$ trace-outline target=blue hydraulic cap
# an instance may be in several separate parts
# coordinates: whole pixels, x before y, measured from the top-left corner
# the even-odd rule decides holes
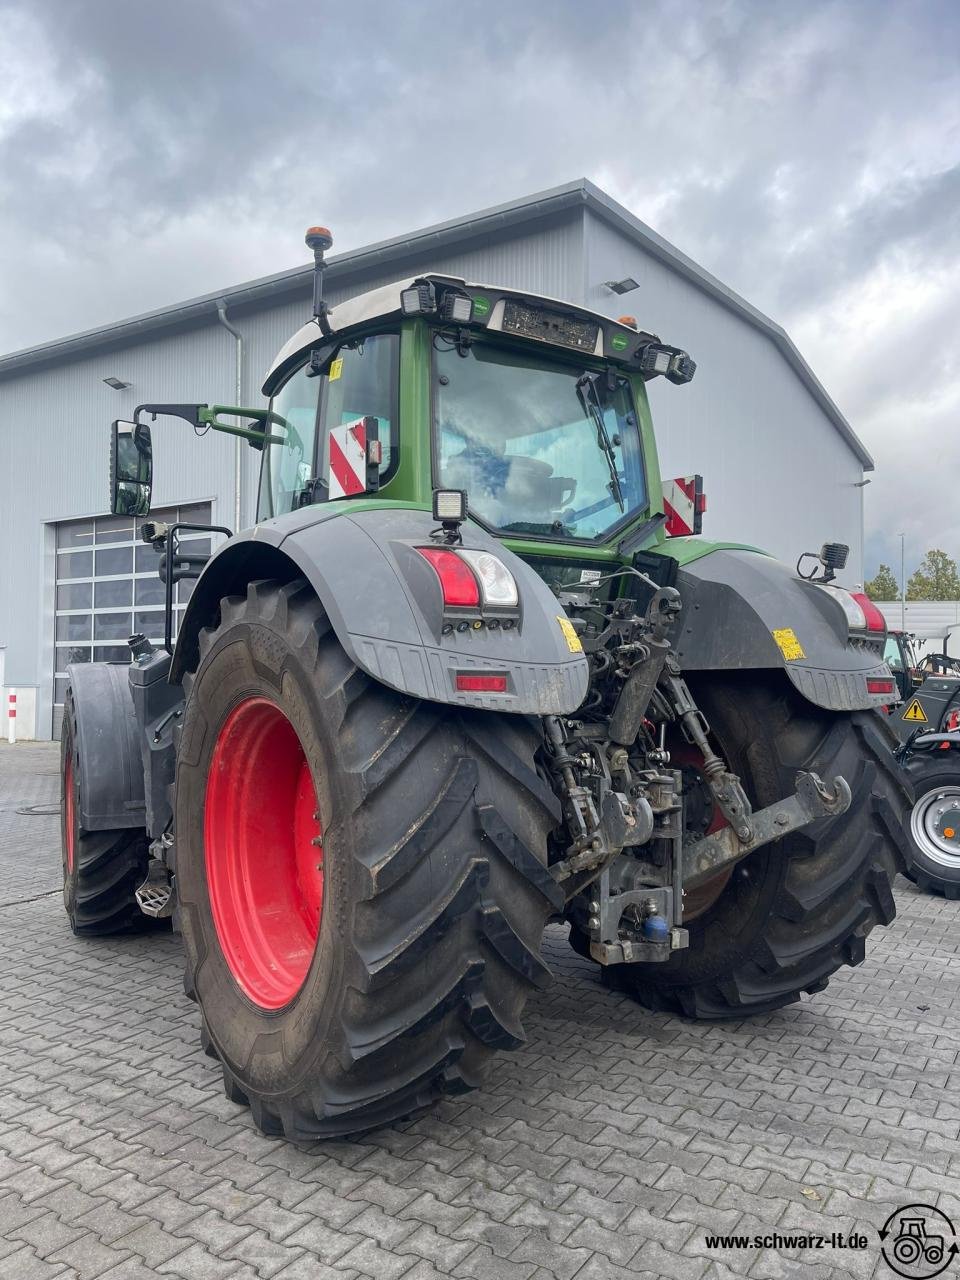
[[[661,914],[651,914],[644,918],[641,931],[644,939],[649,942],[662,943],[668,942],[670,938],[670,928],[668,922]]]

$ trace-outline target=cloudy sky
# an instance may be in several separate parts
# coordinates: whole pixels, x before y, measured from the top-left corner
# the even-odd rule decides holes
[[[906,531],[908,563],[935,544],[960,557],[960,158],[960,4],[955,0],[828,2],[789,0],[593,0],[354,1],[232,0],[0,0],[0,352],[19,348],[291,266],[305,259],[301,228],[321,217],[335,227],[340,251],[586,175],[654,228],[786,327],[879,463],[867,495],[868,568],[899,561],[899,530]]]

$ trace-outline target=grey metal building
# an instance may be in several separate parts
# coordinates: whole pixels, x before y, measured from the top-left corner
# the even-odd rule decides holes
[[[331,258],[326,280],[331,303],[427,269],[565,298],[614,316],[629,312],[647,329],[690,351],[699,365],[690,386],[650,385],[664,476],[702,472],[708,497],[705,534],[759,544],[788,561],[830,539],[850,544],[847,584],[862,580],[863,476],[873,461],[783,330],[589,183],[581,181]],[[0,588],[0,683],[18,689],[21,733],[45,738],[57,733],[66,662],[125,657],[124,639],[132,628],[156,635],[162,600],[152,549],[136,544],[131,522],[106,516],[108,423],[148,401],[262,404],[259,385],[273,355],[309,314],[311,271],[305,266],[0,358],[0,529],[4,546]],[[253,520],[259,454],[218,434],[198,440],[182,423],[154,433],[157,474],[155,505],[232,527]],[[606,283],[630,278],[638,287],[620,297]]]

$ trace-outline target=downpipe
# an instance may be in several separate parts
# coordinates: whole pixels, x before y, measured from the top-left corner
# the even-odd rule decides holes
[[[242,333],[227,319],[226,300],[221,298],[216,303],[218,321],[234,338],[236,343],[235,404],[240,407],[242,401],[243,343]],[[239,436],[235,438],[234,474],[235,486],[235,497],[233,526],[236,531],[242,527],[241,520],[242,449],[243,441]]]

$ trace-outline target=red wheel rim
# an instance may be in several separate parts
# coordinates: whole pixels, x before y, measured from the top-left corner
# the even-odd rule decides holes
[[[304,984],[316,947],[323,907],[322,830],[315,788],[302,745],[290,721],[275,704],[260,696],[242,701],[225,720],[215,744],[207,780],[204,822],[205,861],[210,904],[220,947],[234,980],[250,1000],[263,1009],[278,1009],[291,1002]]]
[[[66,866],[68,874],[72,873],[74,865],[75,819],[74,778],[72,757],[68,756],[65,767],[64,784],[64,842],[66,857]]]

